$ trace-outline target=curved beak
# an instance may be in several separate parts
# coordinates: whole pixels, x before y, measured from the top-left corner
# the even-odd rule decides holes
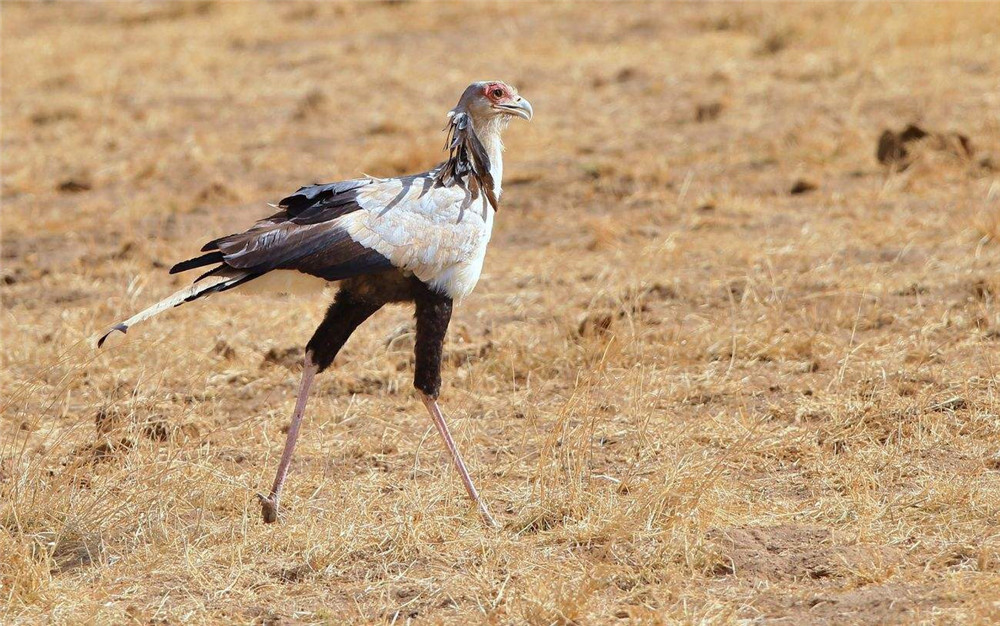
[[[517,101],[511,104],[498,105],[496,108],[504,111],[509,114],[517,116],[529,121],[530,121],[533,115],[533,110],[531,104],[527,100],[522,97],[518,96]]]

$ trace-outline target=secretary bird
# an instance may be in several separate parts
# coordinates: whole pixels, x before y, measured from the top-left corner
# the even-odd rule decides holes
[[[355,329],[388,303],[414,302],[416,323],[414,384],[449,452],[468,493],[487,524],[497,525],[474,485],[438,405],[443,343],[454,303],[471,293],[479,280],[500,196],[503,166],[501,133],[514,116],[530,120],[533,112],[530,103],[503,81],[483,81],[469,85],[448,117],[447,161],[424,173],[383,180],[371,177],[302,187],[279,203],[278,212],[243,231],[205,243],[201,255],[174,265],[170,274],[211,266],[189,286],[111,328],[98,342],[98,348],[115,329],[125,333],[129,328],[172,307],[216,293],[253,286],[286,292],[289,278],[306,278],[318,283],[339,282],[339,288],[322,321],[306,346],[302,378],[282,455],[269,496],[260,496],[264,521],[270,524],[278,520],[279,500],[285,482],[315,375],[327,369]]]

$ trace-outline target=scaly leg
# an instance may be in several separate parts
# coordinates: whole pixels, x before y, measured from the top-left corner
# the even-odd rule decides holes
[[[260,496],[264,520],[268,524],[277,521],[280,494],[287,475],[301,425],[310,388],[316,374],[328,368],[355,329],[382,306],[382,301],[359,298],[343,287],[336,295],[324,318],[307,345],[304,372],[294,412],[275,480],[269,497]]]
[[[478,493],[450,433],[444,418],[437,403],[441,385],[441,366],[443,345],[452,312],[452,299],[436,292],[423,285],[415,296],[416,313],[415,372],[414,383],[438,430],[445,443],[469,495],[476,504],[484,520],[493,527],[498,527]]]
[[[272,523],[277,522],[280,494],[287,475],[304,415],[309,392],[318,368],[312,359],[311,353],[307,350],[305,358],[304,370],[296,403],[287,435],[285,446],[278,467],[275,479],[269,497],[257,494],[261,501],[263,516],[265,523]]]
[[[436,400],[421,392],[421,398],[432,418],[451,455],[453,461],[460,475],[466,490],[471,499],[475,502],[483,519],[494,528],[498,529],[499,525],[490,513],[485,503],[480,497],[476,489],[455,443],[451,436],[450,432]]]

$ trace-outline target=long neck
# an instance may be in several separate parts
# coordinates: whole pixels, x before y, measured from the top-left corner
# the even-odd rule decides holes
[[[473,124],[477,136],[483,145],[490,160],[490,172],[493,178],[495,193],[499,200],[502,189],[503,161],[502,157],[504,148],[501,137],[501,132],[506,125],[506,120],[499,117],[494,117],[482,124]]]

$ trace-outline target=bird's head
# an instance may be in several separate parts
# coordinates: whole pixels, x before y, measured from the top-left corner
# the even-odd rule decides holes
[[[446,149],[450,151],[448,160],[437,169],[436,178],[447,186],[460,182],[476,197],[479,189],[483,189],[485,200],[496,210],[498,206],[499,186],[502,164],[500,157],[503,147],[500,133],[514,116],[530,121],[533,112],[530,103],[519,95],[513,87],[501,81],[479,81],[468,86],[454,109],[449,112],[448,117]]]
[[[533,111],[529,102],[518,94],[516,89],[501,81],[479,81],[468,86],[462,96],[457,106],[453,109],[452,114],[467,113],[472,119],[474,125],[480,127],[500,121],[505,122],[515,116],[527,120],[531,119]]]

